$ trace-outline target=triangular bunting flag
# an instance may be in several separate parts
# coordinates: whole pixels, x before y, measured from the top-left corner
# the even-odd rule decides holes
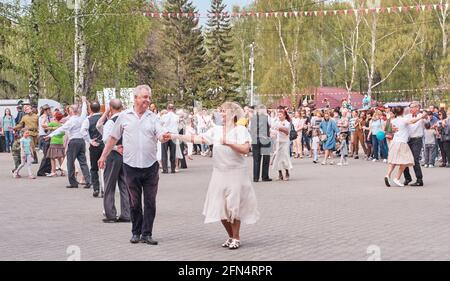
[[[296,10],[294,13],[295,17],[297,17],[298,16],[298,12]]]
[[[391,7],[388,7],[387,10],[389,14],[391,11]]]
[[[399,12],[402,12],[402,8],[404,7],[398,7]]]
[[[284,12],[284,17],[286,18],[288,16],[288,12]]]
[[[319,11],[314,11],[314,15],[317,16],[318,12]]]
[[[326,9],[324,12],[325,17],[326,16],[328,11]]]
[[[433,4],[434,11],[435,10],[437,9],[437,4]]]

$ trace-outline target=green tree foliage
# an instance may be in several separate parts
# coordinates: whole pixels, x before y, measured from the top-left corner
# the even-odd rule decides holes
[[[193,15],[198,12],[190,0],[167,0],[164,5],[164,11],[172,16],[163,18],[164,32],[163,46],[165,55],[170,59],[170,72],[174,73],[175,79],[169,83],[169,100],[179,106],[192,106],[194,101],[201,95],[205,88],[205,75],[204,71],[206,55],[202,30],[198,23],[199,19],[192,16],[184,17],[176,15],[181,12]]]
[[[215,107],[225,101],[245,102],[245,96],[238,92],[238,80],[234,68],[235,63],[232,55],[233,45],[233,39],[231,29],[229,14],[224,14],[227,12],[226,7],[222,0],[212,0],[211,7],[209,11],[210,17],[207,23],[205,43],[207,51],[207,66],[205,71],[207,74],[208,79],[206,95],[203,101],[206,106],[211,107]]]

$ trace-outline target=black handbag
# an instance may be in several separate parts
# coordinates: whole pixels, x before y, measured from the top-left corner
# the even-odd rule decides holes
[[[292,141],[296,139],[297,139],[298,135],[297,131],[295,129],[294,124],[293,126],[292,121],[290,125],[290,130],[289,137],[290,141]]]

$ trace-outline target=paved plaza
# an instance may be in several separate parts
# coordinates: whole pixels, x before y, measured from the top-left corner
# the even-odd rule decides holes
[[[211,159],[197,156],[194,161],[188,162],[189,169],[174,175],[161,175],[157,203],[157,213],[153,237],[161,243],[157,246],[130,245],[131,224],[102,224],[102,199],[92,198],[92,190],[81,189],[66,190],[67,178],[13,179],[10,172],[12,161],[9,155],[0,153],[0,260],[67,260],[73,248],[80,249],[81,260],[221,260],[225,261],[240,260],[365,260],[378,257],[384,260],[450,260],[450,169],[440,168],[424,169],[425,187],[385,188],[383,181],[386,165],[353,159],[347,167],[313,165],[310,159],[295,159],[290,182],[255,183],[261,219],[256,225],[243,226],[241,237],[243,245],[238,251],[230,251],[219,246],[227,237],[220,224],[203,224],[202,208],[211,172]],[[248,158],[250,177],[251,159]]]

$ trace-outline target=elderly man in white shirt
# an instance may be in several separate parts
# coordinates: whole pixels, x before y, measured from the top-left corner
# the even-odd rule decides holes
[[[175,173],[176,165],[176,145],[174,141],[171,140],[162,144],[162,166],[163,172],[161,173],[168,174],[168,158],[167,151],[170,150],[170,157],[171,173]],[[166,129],[169,133],[174,134],[178,134],[179,121],[179,117],[175,113],[175,108],[173,104],[168,104],[167,109],[168,113],[162,116],[160,120],[161,122],[161,126]]]
[[[102,219],[104,223],[130,222],[130,209],[129,196],[123,171],[123,152],[122,139],[119,139],[109,156],[107,157],[105,165],[105,170],[103,175],[104,179],[105,191],[103,199],[104,209],[106,218]],[[102,132],[102,141],[106,144],[113,130],[115,124],[123,108],[122,102],[118,99],[112,99],[104,114],[98,121],[96,126],[99,131]],[[120,194],[120,205],[121,209],[120,216],[117,218],[117,211],[115,205],[115,195],[116,185],[118,185]],[[107,120],[110,113],[111,117]]]
[[[159,165],[157,159],[157,141],[159,140],[164,143],[170,140],[170,136],[161,126],[154,113],[148,110],[151,98],[151,88],[146,85],[142,85],[135,88],[134,93],[134,108],[122,112],[116,122],[98,164],[101,169],[105,169],[105,161],[116,144],[122,137],[123,153],[123,169],[130,197],[132,229],[132,237],[130,241],[133,244],[141,242],[153,245],[159,244],[152,237],[153,224],[156,212],[156,196],[158,188],[159,176]],[[143,211],[142,207],[142,194],[144,201]]]
[[[414,159],[414,171],[417,179],[415,183],[411,184],[412,178],[408,167],[405,169],[404,174],[405,180],[404,185],[406,186],[410,184],[410,186],[423,186],[423,176],[420,164],[420,155],[423,147],[423,143],[424,129],[425,120],[421,120],[408,126],[409,139],[408,144],[412,152]],[[419,109],[420,111],[420,104],[417,102],[412,102],[410,106],[410,114],[406,115],[407,121],[420,117]],[[424,119],[427,115],[423,115]]]
[[[75,159],[77,159],[79,163],[86,182],[85,188],[90,188],[91,184],[91,181],[89,169],[86,158],[86,146],[85,142],[89,142],[89,139],[82,135],[81,129],[83,122],[87,117],[87,102],[86,97],[82,97],[82,104],[81,113],[78,105],[73,105],[69,107],[69,112],[70,118],[60,127],[44,138],[47,140],[56,135],[64,131],[69,136],[69,140],[67,154],[67,163],[69,186],[66,188],[78,188],[78,182],[75,175]]]

